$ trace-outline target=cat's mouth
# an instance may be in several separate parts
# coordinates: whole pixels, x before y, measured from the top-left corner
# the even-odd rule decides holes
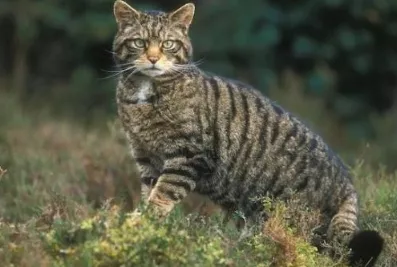
[[[154,65],[153,66],[141,70],[141,73],[145,74],[145,75],[153,77],[156,76],[163,74],[165,71],[162,69]]]

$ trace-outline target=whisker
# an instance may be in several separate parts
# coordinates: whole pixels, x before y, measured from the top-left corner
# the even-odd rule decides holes
[[[99,78],[102,80],[103,79],[107,79],[115,77],[120,75],[121,74],[131,70],[135,71],[136,69],[137,68],[133,65],[125,69],[123,69],[119,71],[114,71],[114,74],[108,76],[103,78]]]
[[[127,81],[131,76],[139,71],[136,67],[135,69],[131,71],[131,72],[126,78]]]
[[[115,55],[117,54],[113,51],[109,51],[111,50],[104,49],[104,51],[109,53],[113,55]]]
[[[183,64],[173,64],[173,65],[168,72],[175,72],[181,74],[185,74],[189,72],[189,70],[190,70],[197,67],[198,64],[202,62],[191,62],[193,63]]]
[[[111,73],[120,73],[120,70],[108,70],[102,69],[100,70],[106,72]]]
[[[117,67],[124,66],[134,65],[134,63],[130,62],[126,62],[128,63],[115,64]]]
[[[202,58],[196,61],[189,62],[189,64],[196,66],[197,66],[201,65],[204,61],[204,58]]]

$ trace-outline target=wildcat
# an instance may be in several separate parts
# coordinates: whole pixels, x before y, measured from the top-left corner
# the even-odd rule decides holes
[[[175,205],[193,191],[208,197],[228,211],[239,210],[249,219],[254,222],[266,220],[261,199],[266,196],[285,201],[295,196],[308,206],[320,210],[324,218],[323,223],[327,229],[325,233],[327,240],[337,240],[349,246],[352,250],[349,262],[353,265],[361,261],[372,267],[383,246],[383,239],[375,231],[360,231],[357,226],[358,209],[356,192],[353,186],[350,173],[341,160],[320,137],[294,116],[265,97],[249,85],[202,71],[192,61],[193,51],[188,32],[196,9],[193,4],[187,4],[170,13],[155,11],[139,11],[119,0],[114,3],[114,13],[118,28],[113,45],[116,64],[121,67],[116,96],[119,116],[131,148],[132,154],[138,166],[148,203],[162,216],[167,215]]]

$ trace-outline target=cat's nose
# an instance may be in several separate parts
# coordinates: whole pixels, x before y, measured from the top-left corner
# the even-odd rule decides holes
[[[159,57],[155,56],[152,56],[148,57],[148,60],[153,64],[155,64],[159,59]]]

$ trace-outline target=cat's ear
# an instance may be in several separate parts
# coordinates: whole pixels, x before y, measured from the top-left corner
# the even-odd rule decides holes
[[[136,10],[129,5],[125,2],[121,0],[117,0],[114,4],[114,15],[116,20],[119,25],[133,21],[139,18],[140,14],[140,12]]]
[[[195,10],[195,6],[193,3],[189,3],[184,5],[178,9],[172,12],[171,12],[169,16],[172,22],[175,23],[181,24],[188,28],[192,22],[194,15]]]

